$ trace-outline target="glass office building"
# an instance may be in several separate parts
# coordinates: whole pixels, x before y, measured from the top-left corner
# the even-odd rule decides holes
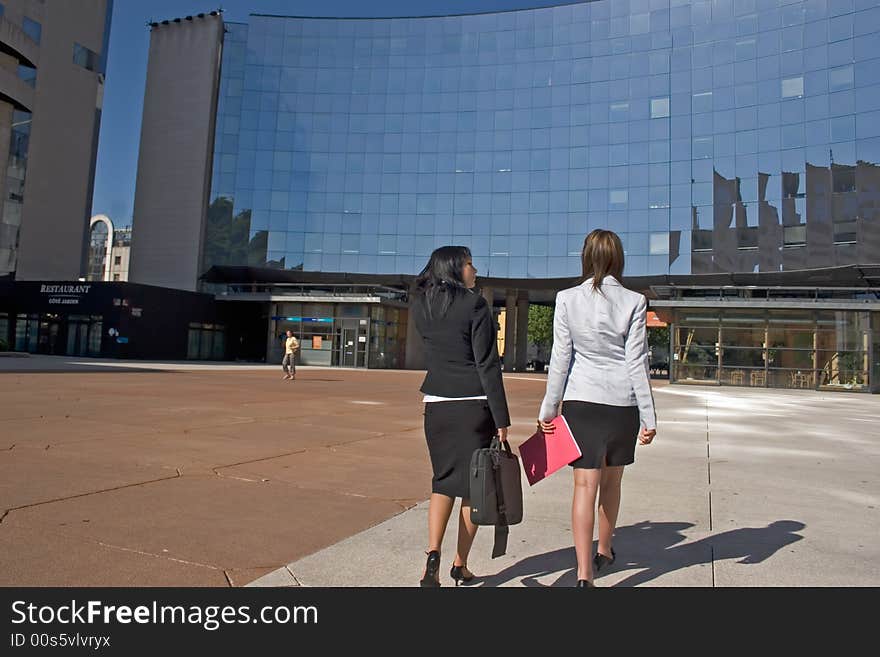
[[[480,274],[508,279],[577,276],[583,236],[595,226],[618,231],[626,247],[626,276],[793,270],[880,260],[880,8],[874,0],[601,0],[540,9],[474,15],[391,19],[314,19],[252,15],[247,24],[226,23],[211,194],[203,265],[247,265],[295,270],[379,274],[418,272],[435,246],[452,243],[470,245]]]
[[[527,368],[529,303],[551,304],[557,290],[576,284],[584,235],[598,226],[618,232],[626,250],[625,284],[648,295],[652,310],[671,326],[665,366],[673,381],[775,387],[880,391],[880,6],[873,0],[597,0],[536,9],[454,16],[359,19],[251,15],[246,23],[223,22],[222,30],[200,16],[152,24],[149,144],[161,156],[139,166],[138,189],[151,189],[135,219],[133,258],[144,249],[142,277],[151,269],[174,277],[139,282],[213,291],[221,302],[236,303],[249,331],[245,340],[231,334],[226,343],[280,361],[280,335],[289,328],[301,338],[303,364],[420,368],[420,342],[408,317],[408,286],[438,245],[461,244],[471,247],[485,297],[501,312],[505,370]],[[192,161],[191,152],[163,129],[172,123],[184,134],[214,135],[206,160]],[[178,111],[195,93],[173,85],[178,68],[199,79],[201,113]],[[167,236],[172,228],[198,240],[179,240],[172,258]],[[167,208],[192,208],[200,201],[202,210],[169,215]],[[208,46],[220,54],[194,66]],[[161,194],[164,205],[150,209],[149,197]],[[169,161],[175,164],[175,181],[167,181]]]

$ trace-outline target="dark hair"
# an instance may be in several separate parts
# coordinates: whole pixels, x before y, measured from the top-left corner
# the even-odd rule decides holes
[[[600,229],[595,229],[585,239],[582,254],[583,277],[584,281],[593,276],[593,289],[600,291],[603,279],[609,274],[620,282],[624,267],[624,250],[620,239],[617,234],[611,231]]]
[[[470,250],[463,246],[442,246],[433,251],[428,262],[415,280],[416,292],[424,296],[426,302],[425,307],[428,317],[432,317],[436,310],[441,317],[445,314],[455,297],[468,291],[461,275],[465,265],[472,257]]]

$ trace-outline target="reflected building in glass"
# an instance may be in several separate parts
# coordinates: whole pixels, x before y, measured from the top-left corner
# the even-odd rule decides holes
[[[251,16],[248,24],[226,24],[204,270],[216,264],[362,273],[417,273],[434,247],[451,243],[470,245],[480,272],[490,277],[539,278],[577,276],[583,236],[596,226],[618,231],[626,247],[628,276],[786,270],[880,261],[880,65],[880,11],[874,2],[680,1],[587,2],[542,9],[466,16],[355,20]]]
[[[880,8],[874,0],[599,0],[538,9],[470,15],[408,18],[328,19],[251,15],[246,23],[226,22],[219,67],[201,246],[194,269],[214,283],[238,285],[246,267],[251,283],[320,282],[337,273],[371,282],[417,274],[434,248],[447,244],[468,244],[491,297],[506,308],[506,366],[524,369],[527,302],[546,302],[580,274],[583,237],[598,226],[618,232],[626,249],[626,278],[649,295],[667,322],[687,304],[687,286],[740,284],[743,276],[759,287],[777,279],[790,288],[820,286],[822,279],[797,272],[880,263]],[[723,328],[710,345],[717,362],[694,380],[773,386],[769,314],[773,303],[765,299],[761,317],[760,360],[729,360],[737,375],[726,374]],[[867,383],[877,331],[877,280],[852,267],[833,284],[873,290],[862,312],[858,368]],[[810,371],[810,387],[818,386],[823,365],[818,306],[805,311],[813,327],[809,361],[785,369]],[[696,353],[693,337],[680,344],[673,330],[673,378],[688,379],[677,367]],[[150,232],[150,217],[135,215],[134,259],[140,231]],[[715,306],[710,316],[720,323],[726,310]],[[200,285],[190,275],[181,285]]]

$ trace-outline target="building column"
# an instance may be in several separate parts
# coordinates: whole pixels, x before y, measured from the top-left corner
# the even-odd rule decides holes
[[[277,329],[277,324],[272,318],[278,315],[279,303],[269,303],[269,313],[267,329],[268,335],[266,357],[267,364],[277,363],[280,368],[281,358],[276,357],[280,348],[279,343],[279,338],[275,333]]]
[[[422,370],[426,369],[424,355],[423,342],[421,336],[416,328],[415,315],[413,311],[413,301],[415,297],[415,286],[410,288],[408,296],[409,300],[407,328],[404,362],[404,369]]]
[[[496,349],[500,354],[500,350],[498,347],[498,343],[499,339],[498,334],[499,327],[498,314],[495,310],[494,305],[494,288],[490,287],[485,287],[481,289],[481,295],[487,302],[491,314],[493,325],[493,332],[496,337],[495,344],[496,342]]]
[[[516,324],[517,328],[516,339],[515,371],[523,372],[526,370],[528,343],[527,335],[528,329],[528,317],[529,303],[527,291],[520,291],[517,303],[517,319]]]
[[[517,291],[514,289],[506,289],[506,295],[504,345],[503,364],[504,371],[508,372],[513,371],[515,363],[516,341],[516,327],[517,323],[516,312],[516,307]]]
[[[873,329],[870,334],[872,343],[868,345],[868,359],[869,389],[871,393],[875,393],[880,392],[880,313],[876,312],[872,312],[870,321]]]

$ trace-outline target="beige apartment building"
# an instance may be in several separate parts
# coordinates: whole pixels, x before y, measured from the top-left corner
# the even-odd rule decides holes
[[[0,276],[17,280],[76,280],[86,274],[89,227],[109,34],[112,0],[0,0],[0,196]]]

